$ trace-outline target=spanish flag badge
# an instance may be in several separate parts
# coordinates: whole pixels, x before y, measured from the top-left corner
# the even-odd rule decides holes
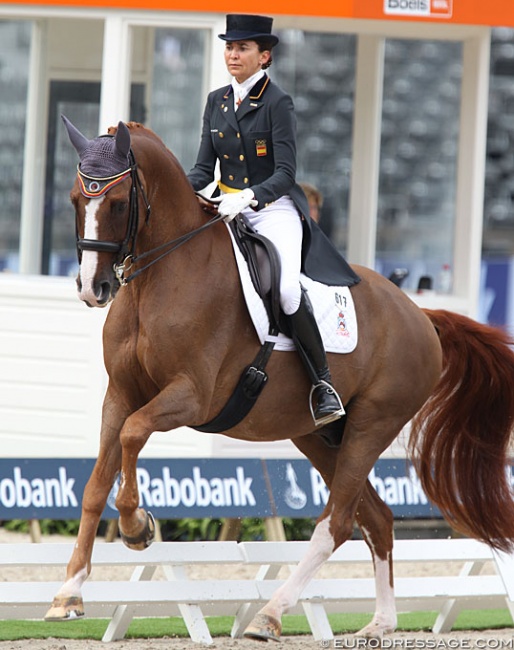
[[[259,156],[266,156],[267,154],[267,149],[266,140],[257,140],[255,141],[256,147],[256,155]]]

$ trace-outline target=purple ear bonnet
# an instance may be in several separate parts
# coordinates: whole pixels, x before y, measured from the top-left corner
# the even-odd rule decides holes
[[[120,121],[116,135],[112,137],[101,136],[89,141],[65,116],[61,116],[66,127],[70,140],[80,157],[80,172],[90,177],[105,179],[118,175],[130,168],[129,154],[130,148],[130,134],[126,125]]]

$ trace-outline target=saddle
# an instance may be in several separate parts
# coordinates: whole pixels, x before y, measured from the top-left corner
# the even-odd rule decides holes
[[[246,218],[240,214],[230,222],[229,226],[239,249],[246,261],[254,288],[264,304],[270,323],[270,329],[290,336],[290,331],[280,305],[280,276],[281,270],[280,259],[275,247],[269,239],[257,233]],[[217,215],[217,206],[222,198],[206,198],[201,193],[196,193],[205,212],[212,216]]]
[[[281,332],[290,335],[289,329],[280,306],[280,276],[281,270],[280,259],[276,249],[271,241],[258,233],[254,229],[243,215],[239,215],[229,224],[237,244],[247,263],[251,279],[257,293],[263,302],[270,322],[270,334]]]

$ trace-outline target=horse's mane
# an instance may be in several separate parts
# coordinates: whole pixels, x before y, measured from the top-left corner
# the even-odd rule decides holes
[[[153,131],[147,127],[140,123],[132,121],[126,123],[127,128],[131,131],[131,137],[134,136],[138,137],[140,136],[153,138],[155,140],[163,147],[169,150],[166,146],[162,139]],[[117,131],[118,127],[116,126],[110,126],[107,130],[107,135],[115,135]]]
[[[160,136],[157,135],[153,130],[138,122],[131,121],[126,123],[127,128],[129,129],[132,141],[137,145],[138,142],[142,142],[146,139],[156,148],[150,147],[153,156],[160,150],[165,157],[171,162],[173,166],[181,171],[185,178],[186,174],[180,162],[175,155],[166,145]],[[117,126],[110,126],[107,131],[107,135],[115,135],[118,128]]]

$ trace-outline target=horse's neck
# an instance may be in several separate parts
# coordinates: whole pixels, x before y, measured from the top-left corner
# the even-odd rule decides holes
[[[206,222],[207,218],[205,214],[201,209],[197,199],[185,175],[181,172],[180,176],[170,182],[168,178],[158,177],[149,184],[148,194],[151,210],[149,221],[149,228],[145,228],[141,234],[143,238],[147,239],[146,247],[156,247],[166,242],[172,241],[193,232],[199,228]]]
[[[163,192],[156,192],[151,201],[151,214],[148,225],[143,227],[138,238],[138,255],[143,255],[148,251],[156,249],[155,254],[147,256],[149,260],[156,258],[162,253],[166,253],[163,259],[153,266],[158,275],[165,272],[166,268],[180,269],[184,284],[187,284],[187,275],[198,273],[203,269],[206,277],[227,268],[231,245],[230,238],[222,223],[204,228],[210,218],[200,205],[186,179],[187,186],[182,185]]]
[[[174,283],[174,292],[178,291],[182,295],[191,294],[192,278],[203,287],[205,283],[209,283],[211,296],[220,303],[225,300],[227,294],[234,296],[237,290],[242,295],[239,285],[238,275],[229,234],[224,224],[216,224],[203,230],[183,243],[180,240],[193,233],[207,223],[210,217],[201,207],[183,171],[167,158],[161,158],[159,152],[155,150],[145,152],[148,157],[142,158],[146,170],[147,192],[151,207],[148,225],[143,226],[138,237],[138,255],[170,243],[162,252],[172,249],[162,260],[152,266],[151,276],[161,282]],[[149,257],[149,261],[159,256],[159,252]],[[204,304],[211,301],[204,297]],[[150,175],[147,170],[156,170]]]
[[[144,237],[150,237],[154,240],[162,240],[151,242],[156,246],[165,241],[169,241],[178,237],[199,227],[205,220],[197,199],[184,172],[176,158],[153,133],[145,133],[145,139],[139,142],[136,147],[136,157],[144,178],[146,189],[146,194],[151,207],[151,228],[144,233]]]

